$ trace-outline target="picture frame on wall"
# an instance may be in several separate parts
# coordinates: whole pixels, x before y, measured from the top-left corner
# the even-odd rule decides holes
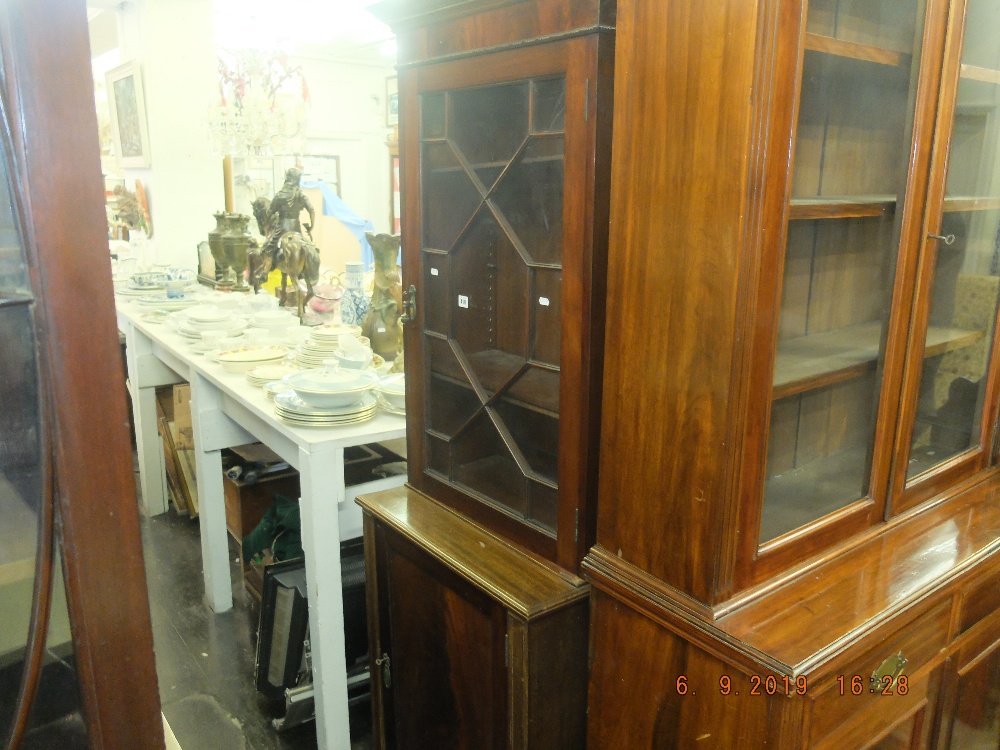
[[[132,60],[113,69],[106,74],[107,95],[109,103],[114,147],[119,165],[124,168],[136,168],[149,167],[151,162],[141,71],[138,61]]]
[[[386,79],[386,127],[392,127],[398,125],[398,108],[399,104],[398,97],[398,86],[397,77],[393,76]]]

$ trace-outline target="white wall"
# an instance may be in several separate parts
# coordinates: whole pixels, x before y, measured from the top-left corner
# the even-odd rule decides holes
[[[207,128],[207,112],[218,91],[217,55],[214,42],[212,0],[128,0],[118,10],[121,60],[138,59],[142,64],[150,142],[151,168],[123,170],[128,188],[141,178],[150,200],[156,251],[159,261],[194,267],[196,248],[215,224],[212,214],[225,206],[221,155],[214,152]],[[377,231],[388,231],[390,190],[385,118],[385,80],[395,73],[389,60],[384,64],[325,60],[315,56],[292,58],[302,67],[312,98],[306,142],[309,152],[338,154],[341,160],[341,197],[360,217],[371,220]]]
[[[216,60],[212,32],[212,0],[139,0],[122,5],[119,37],[124,60],[135,58],[142,63],[152,166],[148,169],[125,169],[126,183],[131,187],[134,179],[141,179],[147,191],[153,221],[155,250],[159,261],[194,268],[197,262],[196,247],[215,225],[212,213],[224,207],[221,156],[214,153],[207,137],[206,113],[216,87]]]
[[[372,221],[376,231],[388,231],[390,190],[388,149],[386,143],[385,106],[385,80],[395,72],[390,64],[379,66],[298,58],[309,86],[312,99],[307,139],[308,146],[339,155],[341,166],[341,197],[361,217]]]

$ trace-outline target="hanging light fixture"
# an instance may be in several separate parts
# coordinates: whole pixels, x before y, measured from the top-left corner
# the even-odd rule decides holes
[[[268,53],[257,50],[243,50],[238,52],[221,54],[219,60],[219,95],[217,103],[210,110],[208,118],[209,130],[220,153],[233,156],[250,155],[261,156],[301,153],[308,116],[310,101],[309,89],[300,66],[292,66],[284,53]]]

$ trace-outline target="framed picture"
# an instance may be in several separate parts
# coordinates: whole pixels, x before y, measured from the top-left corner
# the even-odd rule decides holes
[[[398,109],[399,105],[398,96],[397,77],[388,77],[386,83],[386,123],[387,127],[398,125]]]
[[[140,65],[134,59],[107,72],[106,81],[114,146],[120,166],[125,168],[146,167],[150,166],[149,143]]]

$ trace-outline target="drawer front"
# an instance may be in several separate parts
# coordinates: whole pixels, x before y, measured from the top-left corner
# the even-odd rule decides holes
[[[964,633],[983,619],[1000,609],[1000,569],[983,578],[978,579],[967,586],[962,593],[961,613],[960,617],[959,634]]]
[[[926,699],[929,683],[926,674],[918,674],[946,645],[950,611],[949,602],[945,602],[924,615],[904,625],[847,667],[825,681],[813,698],[810,726],[810,746],[835,746],[834,741],[855,733],[851,726],[857,721],[864,722],[875,737],[879,729],[893,724]],[[882,668],[887,659],[901,653],[907,662],[901,674],[906,677],[905,684],[883,692],[885,685],[873,679],[873,674]]]

